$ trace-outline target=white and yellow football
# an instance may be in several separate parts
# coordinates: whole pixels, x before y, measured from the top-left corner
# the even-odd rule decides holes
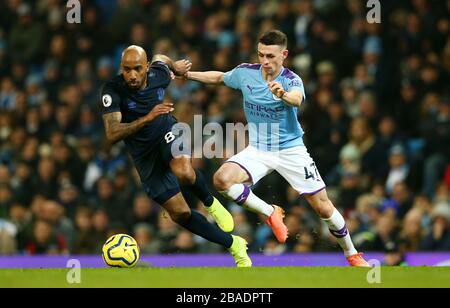
[[[106,264],[111,267],[129,268],[134,267],[137,263],[139,259],[140,253],[139,248],[135,239],[129,235],[123,234],[117,234],[112,236],[107,240],[103,246],[102,251],[102,256]]]

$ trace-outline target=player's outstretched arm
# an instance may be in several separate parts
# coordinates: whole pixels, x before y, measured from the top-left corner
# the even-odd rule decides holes
[[[196,81],[207,84],[219,85],[223,85],[224,83],[224,73],[219,71],[194,72],[190,71],[183,76],[187,79]]]
[[[170,57],[160,54],[156,54],[152,59],[152,63],[157,61],[164,62],[169,68],[176,76],[182,76],[186,74],[191,68],[192,67],[192,63],[188,60],[184,59],[183,60],[173,61]]]
[[[109,143],[113,144],[135,133],[147,124],[152,121],[160,115],[167,114],[174,110],[172,103],[164,103],[156,106],[145,116],[134,121],[130,123],[121,123],[122,116],[121,112],[114,112],[108,113],[103,115],[103,119],[105,130],[106,137]]]

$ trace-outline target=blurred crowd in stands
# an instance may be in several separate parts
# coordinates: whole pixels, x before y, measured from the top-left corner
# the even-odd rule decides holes
[[[304,140],[326,183],[330,198],[345,216],[356,247],[362,251],[450,251],[450,0],[411,0],[381,1],[381,23],[368,24],[366,0],[107,0],[81,1],[81,24],[69,24],[66,20],[66,0],[5,0],[0,2],[0,254],[97,254],[105,239],[113,233],[128,233],[136,238],[143,253],[221,252],[221,248],[177,227],[162,209],[142,192],[140,182],[122,143],[111,146],[105,142],[99,104],[99,89],[102,83],[117,74],[123,48],[131,44],[143,46],[149,54],[162,53],[175,59],[188,58],[193,62],[193,69],[228,71],[243,62],[257,62],[256,44],[259,34],[270,29],[280,29],[288,35],[290,55],[285,65],[300,75],[304,82],[307,98],[299,113],[299,120],[305,132]],[[261,218],[220,197],[235,218],[235,233],[249,240],[251,251],[272,254],[292,252],[340,251],[334,239],[303,199],[277,174],[271,174],[254,187],[256,194],[268,202],[282,206],[287,212],[285,220],[291,236],[285,245],[279,245]],[[182,122],[192,124],[194,115],[202,114],[204,122],[230,123],[245,122],[240,93],[225,87],[208,87],[192,81],[174,80],[168,89],[166,99],[175,102],[174,115]],[[203,171],[211,186],[212,176],[225,159],[194,159],[194,165]],[[202,210],[201,203],[185,191],[190,206]]]

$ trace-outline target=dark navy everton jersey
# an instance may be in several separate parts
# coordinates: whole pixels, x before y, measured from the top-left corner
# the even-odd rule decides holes
[[[145,89],[138,91],[130,89],[125,82],[123,75],[116,76],[104,84],[101,91],[101,103],[103,114],[115,112],[121,112],[122,116],[122,123],[130,123],[146,115],[157,105],[163,102],[165,91],[171,80],[170,70],[164,62],[156,62],[151,65],[148,75],[147,87]],[[165,134],[170,131],[176,120],[171,114],[161,115],[134,134],[124,139],[127,149],[134,160],[140,159],[153,150],[164,137]]]

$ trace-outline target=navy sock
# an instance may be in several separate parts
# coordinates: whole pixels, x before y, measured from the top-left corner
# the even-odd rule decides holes
[[[192,185],[187,185],[187,186],[202,202],[206,207],[210,207],[213,203],[214,199],[208,187],[202,174],[199,170],[195,170],[196,178],[196,182]]]
[[[220,229],[215,225],[208,222],[206,218],[201,214],[193,210],[192,209],[189,219],[185,222],[179,224],[185,228],[193,233],[202,237],[209,241],[223,246],[227,248],[231,247],[233,240],[231,235],[225,232]]]

